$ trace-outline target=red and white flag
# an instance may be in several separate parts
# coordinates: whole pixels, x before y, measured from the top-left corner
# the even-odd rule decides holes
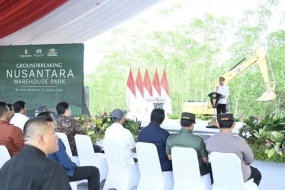
[[[132,73],[131,68],[130,70],[127,82],[127,105],[130,111],[133,112],[137,111],[136,102],[136,89],[135,84]]]
[[[171,115],[172,113],[172,106],[169,90],[169,88],[167,76],[165,70],[164,70],[161,80],[161,97],[165,100],[164,104],[164,108],[166,113]]]
[[[161,96],[161,87],[158,74],[157,69],[156,69],[153,81],[153,97],[156,98]]]
[[[146,70],[144,78],[144,97],[152,97],[153,95],[152,86],[148,72],[148,70]]]
[[[137,106],[137,110],[140,111],[144,111],[146,110],[145,106],[144,91],[144,87],[140,71],[139,69],[138,71],[135,83],[136,88],[136,92]]]
[[[149,112],[154,108],[153,105],[152,98],[153,100],[153,89],[149,75],[148,70],[146,70],[144,77],[144,97],[147,111]]]

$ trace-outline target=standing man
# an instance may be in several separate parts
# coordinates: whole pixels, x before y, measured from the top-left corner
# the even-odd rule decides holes
[[[171,161],[171,149],[174,147],[187,147],[195,149],[197,153],[199,165],[200,173],[201,176],[205,175],[209,173],[210,173],[212,182],[213,182],[212,177],[210,164],[208,164],[208,153],[206,149],[206,146],[202,137],[193,134],[193,131],[195,123],[195,114],[190,113],[186,112],[183,112],[181,116],[181,120],[180,122],[181,126],[181,130],[176,134],[169,136],[167,140],[166,147],[166,152],[168,156],[168,157]]]
[[[123,127],[123,123],[125,122],[125,117],[126,111],[122,111],[121,109],[116,109],[112,111],[112,118],[111,118],[114,123],[109,127],[106,129],[104,139],[109,140],[114,140],[119,143],[123,152],[124,159],[126,164],[128,165],[130,164],[134,164],[137,160],[133,158],[135,151],[136,153],[135,142],[132,133],[127,129]]]
[[[23,132],[23,128],[25,124],[28,120],[29,118],[25,116],[26,114],[26,104],[25,102],[20,100],[20,101],[15,102],[13,105],[14,110],[15,114],[13,118],[11,119],[10,124],[12,124],[16,126],[17,127],[19,127]]]
[[[168,158],[166,152],[166,144],[167,138],[170,136],[169,132],[159,126],[163,123],[163,122],[165,118],[165,113],[164,109],[153,109],[150,120],[151,120],[150,124],[146,127],[142,129],[138,136],[138,141],[141,142],[152,143],[156,146],[160,162],[162,172],[163,171],[172,171],[172,164],[170,160]]]
[[[58,150],[58,138],[54,130],[54,123],[52,117],[37,117],[27,121],[24,127],[24,137],[25,145],[22,151],[15,156],[4,164],[0,171],[0,184],[1,190],[72,190],[69,184],[69,180],[63,168],[57,163],[47,158],[48,155],[53,153]]]
[[[221,114],[217,116],[218,120],[217,126],[219,127],[220,131],[220,132],[214,135],[207,139],[207,143],[206,147],[207,151],[212,152],[233,153],[237,155],[240,159],[241,161],[241,167],[244,181],[246,181],[250,179],[254,179],[254,183],[256,183],[258,187],[262,177],[260,171],[257,169],[249,165],[254,161],[254,155],[251,149],[244,139],[240,137],[232,135],[232,131],[235,126],[233,115],[234,114],[229,114],[225,113],[227,114]]]
[[[22,150],[24,145],[23,136],[22,130],[19,128],[10,124],[9,123],[11,115],[8,106],[5,102],[0,102],[0,145],[4,145],[7,148],[10,155],[12,157],[18,153]]]
[[[216,86],[216,92],[222,95],[222,96],[219,100],[217,106],[217,115],[222,113],[226,113],[227,97],[228,99],[229,93],[229,88],[225,83],[224,85],[225,79],[224,77],[220,77],[219,80],[219,86]]]

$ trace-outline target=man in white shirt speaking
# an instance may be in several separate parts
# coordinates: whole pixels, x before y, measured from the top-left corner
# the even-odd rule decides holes
[[[128,129],[124,128],[122,124],[125,122],[125,117],[126,111],[122,111],[121,109],[114,109],[112,113],[111,119],[112,119],[114,123],[109,127],[106,130],[104,139],[109,140],[114,140],[119,143],[122,149],[126,165],[127,164],[134,164],[137,160],[133,158],[135,151],[136,153],[135,142],[132,134]]]
[[[228,99],[229,93],[229,88],[225,83],[224,85],[225,79],[224,77],[220,77],[219,80],[219,86],[216,86],[216,92],[222,95],[222,96],[219,100],[217,106],[217,113],[218,115],[222,113],[226,113],[227,97]]]

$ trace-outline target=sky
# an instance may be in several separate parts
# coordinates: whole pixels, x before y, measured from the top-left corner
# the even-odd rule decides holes
[[[135,16],[111,29],[107,31],[84,43],[85,47],[84,70],[85,74],[88,74],[94,71],[96,67],[100,62],[102,58],[102,54],[97,54],[96,51],[100,48],[100,44],[101,44],[110,39],[113,30],[118,27],[122,27],[135,28],[139,25],[138,18],[143,18],[141,19],[147,20],[150,26],[147,30],[169,30],[175,28],[175,25],[179,25],[185,23],[190,19],[194,17],[202,17],[206,13],[211,13],[216,17],[220,17],[225,16],[231,18],[235,22],[243,18],[243,11],[246,9],[253,10],[258,5],[261,0],[193,0],[175,0],[175,2],[179,2],[183,4],[183,8],[178,12],[180,13],[172,14],[171,15],[166,23],[164,18],[161,16],[157,16],[159,12],[158,10],[165,9],[168,7],[173,7],[174,1],[172,0],[162,0],[162,1]],[[282,13],[285,9],[285,0],[280,0],[280,2],[276,9],[273,12],[272,18],[268,21],[268,25],[269,31],[272,31],[282,27],[283,26],[279,26]]]

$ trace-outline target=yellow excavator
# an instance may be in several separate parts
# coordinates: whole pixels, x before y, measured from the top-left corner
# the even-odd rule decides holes
[[[277,82],[276,84],[275,78],[270,62],[269,62],[265,53],[259,46],[255,51],[255,55],[246,60],[246,58],[243,59],[232,68],[228,71],[226,72],[221,76],[225,78],[225,82],[224,85],[228,83],[246,70],[251,66],[256,63],[258,63],[262,76],[263,77],[266,89],[264,93],[258,98],[257,97],[257,101],[263,102],[270,101],[274,100],[276,98],[276,94],[274,92]],[[193,101],[191,102],[186,102],[183,104],[182,111],[183,112],[185,111],[200,115],[213,115],[214,111],[214,110],[211,105],[207,102],[199,102]],[[268,67],[270,71],[271,72],[273,81],[269,81],[268,71]],[[219,84],[217,82],[217,84],[215,87]]]

